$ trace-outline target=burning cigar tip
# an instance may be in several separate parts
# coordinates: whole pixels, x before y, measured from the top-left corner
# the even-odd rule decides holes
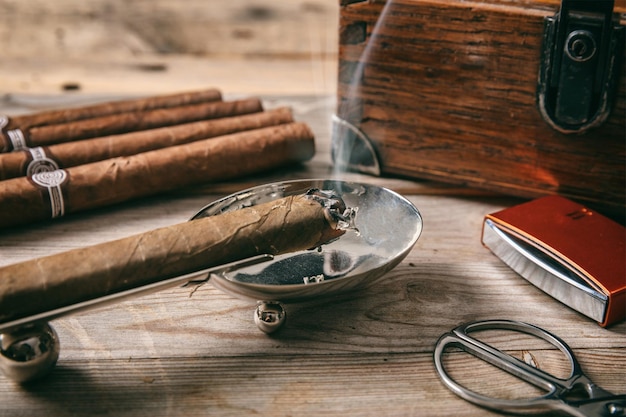
[[[339,193],[333,190],[322,190],[314,188],[307,191],[304,197],[317,202],[324,208],[324,215],[329,224],[335,229],[343,230],[356,229],[354,222],[356,214],[356,209],[347,207],[347,206],[339,194]]]

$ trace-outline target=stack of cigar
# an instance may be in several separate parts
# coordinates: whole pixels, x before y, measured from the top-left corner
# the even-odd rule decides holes
[[[190,185],[235,178],[311,159],[315,151],[313,134],[307,125],[295,121],[289,108],[265,110],[258,98],[224,101],[219,90],[209,90],[106,103],[8,118],[0,116],[0,227],[14,226],[56,217],[91,208],[99,207]]]

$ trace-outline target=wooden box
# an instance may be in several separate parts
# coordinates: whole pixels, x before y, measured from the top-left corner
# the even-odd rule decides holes
[[[336,165],[380,175],[394,175],[450,182],[530,198],[559,193],[614,217],[623,217],[625,210],[626,145],[623,25],[626,20],[626,1],[596,1],[611,7],[603,30],[597,27],[598,20],[594,13],[569,11],[582,0],[492,0],[342,0],[340,5],[338,99],[333,135],[333,157]],[[568,30],[589,14],[592,20],[570,31],[588,32],[598,44],[587,44],[566,32],[568,51],[556,50],[560,30]],[[573,55],[592,46],[593,58]],[[557,67],[557,60],[562,72],[547,73]]]

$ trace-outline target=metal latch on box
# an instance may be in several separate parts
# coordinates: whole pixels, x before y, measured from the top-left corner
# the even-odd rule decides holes
[[[617,88],[621,57],[624,52],[624,27],[613,21],[614,0],[562,0],[560,11],[554,16],[545,18],[545,23],[541,64],[539,75],[537,97],[539,110],[547,123],[557,130],[564,133],[581,133],[592,127],[602,124],[608,117],[611,110],[611,104]]]

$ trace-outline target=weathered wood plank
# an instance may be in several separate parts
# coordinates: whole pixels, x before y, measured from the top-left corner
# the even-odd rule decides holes
[[[348,355],[325,355],[242,357],[184,357],[160,359],[129,358],[122,360],[94,360],[79,363],[71,361],[61,364],[50,381],[39,383],[15,395],[4,406],[8,416],[29,416],[37,412],[61,417],[84,415],[123,416],[162,416],[183,414],[187,416],[221,415],[225,416],[266,415],[286,416],[305,415],[398,416],[414,415],[449,416],[452,408],[456,416],[499,415],[466,403],[447,390],[437,378],[429,354],[380,354]],[[595,371],[589,375],[601,385],[614,390],[623,388],[610,382],[619,376],[608,362],[595,359],[597,355],[579,354],[581,362]],[[474,367],[475,383],[496,382],[492,370]],[[622,355],[611,359],[623,362],[626,358]],[[0,393],[6,392],[6,386],[0,386]]]
[[[287,2],[272,0],[257,3],[246,0],[238,0],[209,4],[201,0],[189,0],[182,5],[163,0],[124,2],[119,0],[93,0],[86,2],[60,0],[53,4],[42,0],[33,0],[26,3],[15,0],[4,0],[0,3],[2,27],[1,50],[10,55],[22,56],[36,55],[97,58],[111,56],[130,57],[143,54],[218,55],[308,57],[312,54],[336,53],[336,21],[338,10],[335,2],[324,0],[299,0]]]
[[[4,57],[0,69],[0,93],[56,93],[67,91],[73,94],[84,92],[89,94],[118,92],[144,94],[217,86],[230,93],[330,94],[336,89],[337,24],[338,8],[334,2],[328,0],[266,1],[261,3],[239,0],[211,4],[196,0],[178,4],[163,0],[126,2],[119,0],[94,0],[87,2],[62,0],[52,3],[37,0],[28,3],[11,0],[1,0],[0,5],[0,48]]]

